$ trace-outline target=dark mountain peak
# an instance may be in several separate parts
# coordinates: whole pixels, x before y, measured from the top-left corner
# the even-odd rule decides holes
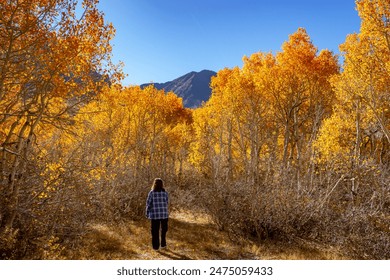
[[[192,71],[178,78],[168,82],[164,83],[150,83],[141,85],[141,89],[145,87],[152,84],[158,89],[163,89],[167,92],[172,91],[179,96],[183,98],[183,102],[184,106],[191,108],[198,107],[203,101],[207,101],[211,94],[211,90],[210,85],[211,77],[216,75],[216,72],[208,70],[203,70],[199,72]]]
[[[199,72],[197,73],[198,72],[193,72],[198,74],[201,75],[211,75],[213,76],[217,74],[216,72],[209,70],[203,70]]]

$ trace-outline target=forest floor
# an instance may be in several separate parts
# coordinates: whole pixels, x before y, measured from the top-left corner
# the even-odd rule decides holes
[[[239,259],[250,260],[260,259],[277,260],[295,259],[293,260],[341,259],[345,258],[334,248],[327,247],[311,242],[301,240],[292,242],[273,241],[269,240],[263,241],[256,241],[240,240],[230,237],[226,232],[220,231],[208,216],[195,214],[188,212],[175,212],[170,215],[167,237],[167,248],[154,251],[151,246],[150,223],[146,218],[141,221],[134,221],[117,225],[91,224],[89,233],[82,238],[82,248],[75,253],[68,252],[67,258],[73,259],[108,260],[112,259],[155,260],[223,260],[228,259],[235,260]]]

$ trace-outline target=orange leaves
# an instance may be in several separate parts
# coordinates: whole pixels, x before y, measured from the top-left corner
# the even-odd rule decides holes
[[[383,40],[383,35],[390,33],[390,28],[389,24],[390,18],[390,2],[387,0],[376,0],[374,1],[360,0],[356,2],[358,13],[362,20],[361,27],[361,35],[365,36],[369,36],[373,38],[378,37],[382,37]]]
[[[333,114],[332,116],[325,120],[321,129],[319,135],[314,144],[317,152],[316,159],[317,163],[327,163],[336,168],[348,168],[348,163],[350,163],[350,158],[352,154],[353,146],[349,141],[354,138],[354,120],[347,115],[349,114]]]
[[[285,162],[289,161],[294,162],[298,165],[303,153],[302,147],[308,145],[309,139],[314,139],[322,120],[331,110],[333,92],[328,79],[339,71],[336,55],[325,49],[319,53],[304,29],[300,28],[297,32],[290,36],[288,41],[283,44],[282,51],[274,55],[270,53],[258,53],[243,58],[244,64],[242,68],[224,69],[218,72],[217,76],[211,80],[212,96],[203,108],[195,109],[194,118],[194,125],[196,133],[196,141],[193,147],[191,158],[193,163],[204,172],[209,173],[221,172],[230,176],[239,176],[240,172],[255,175],[260,167],[260,163],[272,154]]]
[[[122,166],[134,166],[138,168],[142,166],[158,171],[163,160],[173,165],[175,160],[182,152],[182,148],[187,145],[188,140],[186,137],[190,135],[188,131],[191,120],[191,113],[183,107],[181,98],[172,93],[166,93],[151,86],[145,88],[135,87],[120,88],[115,86],[106,91],[97,101],[93,102],[82,108],[77,119],[79,126],[79,135],[88,139],[83,141],[93,142],[100,149],[105,151],[101,156],[101,160]]]
[[[9,197],[5,197],[5,201],[18,201],[19,191],[9,191],[17,188],[19,182],[28,171],[28,165],[37,144],[45,141],[52,136],[54,127],[63,129],[70,124],[70,120],[82,103],[96,95],[108,81],[107,75],[120,71],[110,62],[110,41],[113,36],[113,27],[103,21],[103,14],[97,10],[97,0],[84,1],[86,10],[82,18],[77,18],[76,11],[77,0],[20,0],[18,1],[0,1],[0,141],[0,156],[2,163],[0,167],[1,181],[6,182],[4,188]],[[8,213],[8,217],[16,217],[19,206],[14,204],[10,211],[16,213]],[[10,218],[7,222],[11,228],[14,218]],[[115,75],[110,81],[114,83],[119,75]]]
[[[339,76],[334,78],[332,81],[341,104],[340,110],[349,110],[364,130],[368,127],[378,127],[382,132],[390,144],[390,128],[389,115],[385,112],[390,106],[389,98],[390,68],[390,28],[389,24],[390,20],[390,2],[387,0],[377,0],[373,1],[361,0],[357,2],[357,9],[362,20],[359,34],[353,34],[348,36],[345,43],[340,46],[340,50],[344,53],[344,70]],[[363,136],[357,135],[358,139]],[[360,134],[361,129],[357,129]],[[365,120],[366,125],[363,125]]]
[[[304,28],[299,28],[295,33],[289,36],[289,40],[285,42],[282,46],[282,52],[277,53],[277,60],[281,65],[285,65],[297,74],[306,74],[310,68],[311,64],[317,53],[317,48],[311,43],[310,38],[306,32]]]
[[[349,170],[358,170],[361,163],[367,158],[375,159],[376,162],[382,162],[386,152],[385,141],[390,142],[390,125],[387,111],[390,107],[389,98],[389,89],[390,77],[389,73],[390,57],[390,46],[389,42],[390,30],[390,2],[386,0],[361,0],[356,2],[358,12],[362,20],[361,24],[360,33],[348,35],[345,42],[340,47],[344,57],[343,72],[331,78],[331,83],[336,93],[337,101],[334,105],[332,117],[325,121],[315,145],[319,153],[319,161],[331,162],[336,166],[347,168],[348,163],[354,164]],[[379,145],[382,150],[379,155]]]

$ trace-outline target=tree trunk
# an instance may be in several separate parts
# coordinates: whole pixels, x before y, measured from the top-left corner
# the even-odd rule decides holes
[[[283,156],[283,166],[286,167],[287,167],[288,150],[288,146],[290,141],[290,137],[289,128],[290,130],[289,123],[289,122],[288,119],[285,125],[284,141]]]

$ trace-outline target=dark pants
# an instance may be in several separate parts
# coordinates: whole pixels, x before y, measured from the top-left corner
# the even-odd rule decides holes
[[[151,223],[152,243],[153,249],[157,250],[160,246],[160,244],[162,248],[166,246],[166,234],[168,230],[168,219],[153,219],[152,218]],[[160,227],[161,228],[161,245],[160,243]]]

